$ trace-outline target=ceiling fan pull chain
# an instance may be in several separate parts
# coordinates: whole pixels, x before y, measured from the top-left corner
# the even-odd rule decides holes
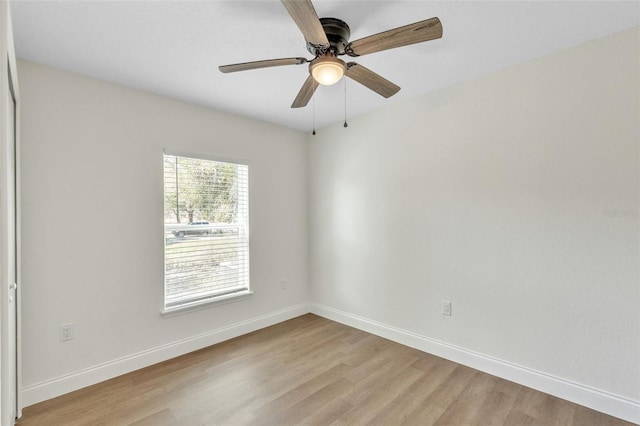
[[[343,78],[344,82],[344,125],[342,125],[346,128],[348,127],[347,118],[347,79],[345,78]]]
[[[312,135],[316,135],[315,124],[315,96],[312,95],[312,127],[313,127],[312,131]],[[312,82],[313,92],[311,93],[315,93],[315,80],[313,80]]]

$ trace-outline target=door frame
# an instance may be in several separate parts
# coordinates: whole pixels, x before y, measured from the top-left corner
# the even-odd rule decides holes
[[[15,211],[15,244],[11,249],[15,250],[16,283],[17,287],[15,297],[15,371],[11,373],[9,377],[1,371],[7,372],[8,364],[5,354],[7,343],[14,332],[7,327],[7,318],[0,318],[0,353],[4,354],[0,362],[0,424],[13,424],[14,419],[10,419],[10,414],[13,410],[17,418],[21,417],[22,401],[21,391],[22,387],[21,326],[21,281],[20,192],[20,100],[10,7],[9,1],[1,0],[0,5],[0,71],[1,80],[0,85],[0,147],[2,160],[7,161],[6,155],[9,143],[14,144],[15,175],[14,179],[15,187],[11,189],[16,193],[13,200],[4,198],[9,188],[0,186],[0,234],[7,234],[8,221],[6,215],[10,208]],[[3,312],[7,312],[9,291],[9,283],[3,271],[0,271],[0,306]],[[8,114],[6,107],[12,100],[14,105],[14,141],[7,138]],[[7,266],[8,260],[4,252],[0,250],[0,264],[4,270]],[[6,167],[0,167],[0,173],[5,174],[0,185],[6,185]],[[16,406],[11,408],[14,399]],[[8,244],[4,247],[9,248]]]

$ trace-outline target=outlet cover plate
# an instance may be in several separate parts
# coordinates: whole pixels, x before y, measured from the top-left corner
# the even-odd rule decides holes
[[[450,301],[445,300],[441,301],[441,311],[442,315],[447,316],[452,316],[452,306],[451,301]]]
[[[59,338],[60,342],[61,342],[74,339],[74,324],[72,323],[67,323],[69,324],[64,324],[60,325],[59,334]]]

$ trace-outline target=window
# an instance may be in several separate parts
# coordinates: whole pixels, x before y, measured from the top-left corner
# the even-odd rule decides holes
[[[164,154],[164,177],[165,295],[165,312],[231,298],[249,293],[248,184],[248,165]]]

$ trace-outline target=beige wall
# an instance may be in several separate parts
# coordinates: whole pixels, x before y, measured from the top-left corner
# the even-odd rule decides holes
[[[347,130],[338,124],[309,138],[311,300],[325,307],[421,336],[611,394],[640,402],[640,382],[639,159],[639,119],[640,34],[638,28],[630,30],[350,120]],[[443,317],[440,312],[441,299],[453,302],[453,317]]]
[[[257,319],[258,326],[288,316],[284,313],[271,318],[261,318],[306,303],[308,294],[307,251],[306,143],[299,132],[190,105],[27,62],[18,63],[23,92],[22,153],[23,285],[24,380],[27,404],[60,392],[161,359],[234,334],[224,328]],[[254,293],[250,299],[169,318],[159,315],[163,304],[163,149],[248,161],[250,169],[251,286]],[[70,322],[75,323],[75,340],[59,343],[58,326]],[[288,289],[280,290],[280,278],[287,280]]]

